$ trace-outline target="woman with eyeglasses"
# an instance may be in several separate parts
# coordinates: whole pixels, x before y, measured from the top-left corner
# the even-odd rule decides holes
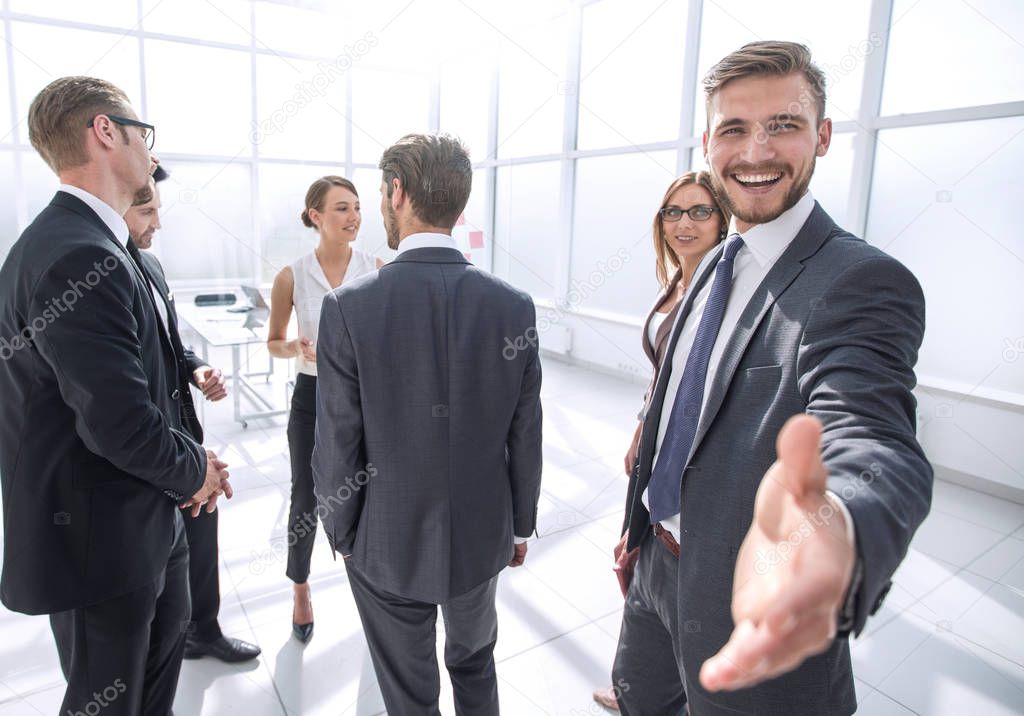
[[[652,231],[656,257],[655,270],[661,289],[647,317],[641,338],[643,350],[652,364],[655,374],[645,395],[644,406],[631,443],[624,459],[624,470],[629,476],[635,468],[643,417],[658,377],[658,370],[677,313],[702,260],[724,237],[731,217],[716,199],[709,175],[701,171],[686,173],[674,180],[665,193],[660,209],[654,217]],[[615,549],[616,571],[624,597],[637,557],[637,549],[630,554],[622,554],[628,536],[624,535]],[[618,710],[617,696],[623,685],[614,685],[594,690],[593,699],[610,710]]]

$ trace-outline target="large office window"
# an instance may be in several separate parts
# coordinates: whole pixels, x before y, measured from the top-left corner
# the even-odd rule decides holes
[[[343,165],[346,155],[347,123],[345,119],[346,87],[344,77],[322,63],[270,55],[259,55],[256,59],[256,74],[258,78],[256,141],[260,157],[323,162],[331,160]]]
[[[561,151],[565,93],[575,91],[575,85],[566,80],[566,23],[563,16],[509,37],[501,48],[498,106],[498,129],[497,156],[503,158],[557,153]]]
[[[14,22],[8,39],[17,50],[13,55],[13,78],[17,103],[18,121],[22,126],[22,140],[27,143],[27,114],[31,101],[43,87],[61,76],[88,74],[109,80],[125,91],[133,102],[139,102],[141,91],[139,68],[139,42],[137,38],[119,33],[97,32],[61,27],[51,27],[36,23]]]
[[[250,56],[245,52],[162,41],[146,42],[147,118],[158,125],[156,154],[162,150],[174,153],[224,155],[231,158],[250,155],[252,151],[251,129],[252,95]],[[209,67],[217,67],[217,82],[203,81]]]
[[[576,177],[576,192],[573,231],[574,240],[571,267],[570,303],[574,308],[595,309],[628,316],[638,316],[648,310],[659,289],[655,276],[654,250],[652,240],[652,223],[666,189],[675,177],[676,152],[657,152],[594,157],[579,160]]]
[[[1017,101],[1024,98],[1019,68],[1024,67],[1024,14],[1019,3],[996,0],[973,0],[969,3],[958,0],[894,0],[881,113],[888,115]],[[936,38],[952,38],[954,44],[936,44]]]
[[[560,162],[543,162],[500,167],[497,172],[495,222],[494,265],[497,274],[541,299],[554,300],[558,294],[557,254],[562,240],[558,232]]]
[[[225,279],[246,280],[256,275],[261,258],[252,232],[250,167],[244,163],[178,161],[169,179],[160,185],[162,230],[154,236],[154,246],[168,276],[184,281],[199,282],[209,277],[212,272]]]
[[[909,266],[921,283],[928,301],[928,329],[918,365],[919,373],[975,386],[982,378],[989,387],[1024,394],[1024,383],[1017,361],[1005,359],[1007,347],[1014,353],[1021,332],[1024,295],[1024,239],[1020,231],[1015,197],[1024,196],[1024,183],[1016,169],[1024,160],[1024,116],[887,130],[881,131],[866,238]],[[962,346],[963,350],[949,350],[949,346]]]
[[[383,150],[408,133],[430,130],[430,76],[414,72],[380,71],[357,68],[352,73],[352,135],[353,157],[356,162],[376,165]]]
[[[796,0],[786,3],[785,12],[780,12],[779,6],[754,0],[717,0],[703,3],[700,51],[698,65],[699,80],[722,57],[746,43],[759,40],[782,39],[800,42],[809,47],[818,65],[826,75],[828,104],[825,113],[836,120],[851,120],[857,117],[861,101],[864,60],[875,52],[882,41],[868,27],[871,2],[864,1],[829,4],[827,12],[823,12],[821,4],[812,0]],[[703,129],[706,120],[703,86],[698,82],[694,99],[696,127]]]
[[[0,215],[0,256],[53,193],[57,180],[28,143],[25,115],[34,94],[57,75],[89,73],[109,79],[127,91],[140,114],[158,126],[156,151],[173,176],[164,190],[166,220],[157,244],[173,282],[210,285],[243,279],[264,281],[313,245],[316,236],[297,222],[305,190],[316,176],[334,172],[354,179],[364,207],[359,247],[390,259],[379,209],[380,150],[406,132],[441,129],[466,141],[475,166],[473,194],[454,236],[472,261],[532,293],[538,301],[636,328],[654,290],[649,224],[665,186],[681,171],[705,168],[700,143],[706,119],[701,79],[716,60],[748,41],[771,38],[804,41],[826,74],[833,139],[829,153],[817,161],[811,191],[840,225],[897,256],[918,274],[929,302],[929,327],[921,357],[921,373],[972,386],[981,381],[1024,395],[1024,361],[1004,361],[1000,351],[1019,345],[1021,295],[1006,295],[1006,286],[1019,286],[1024,249],[1008,215],[1022,191],[1015,171],[1022,154],[1024,95],[1016,68],[1024,64],[1024,16],[1017,4],[998,0],[862,0],[821,6],[812,0],[789,2],[783,11],[755,0],[558,0],[531,0],[518,5],[456,3],[444,20],[450,32],[441,42],[421,29],[438,18],[417,4],[340,5],[239,0],[116,0],[84,10],[79,2],[8,0],[0,14],[7,52],[0,54],[0,185],[9,188]],[[630,256],[585,299],[572,289],[621,250]],[[947,350],[957,342],[986,347],[971,358]],[[956,38],[937,50],[934,38]]]
[[[682,84],[686,9],[685,3],[666,3],[659,0],[607,0],[583,8],[579,90],[579,133],[577,145],[582,149],[644,144],[672,140],[678,137],[682,99]]]

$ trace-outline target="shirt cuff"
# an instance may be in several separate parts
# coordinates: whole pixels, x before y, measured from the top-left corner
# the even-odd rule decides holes
[[[525,537],[514,536],[514,544],[518,545],[527,542],[529,538]]]
[[[826,497],[833,506],[843,515],[848,541],[853,546],[855,553],[857,552],[855,527],[852,516],[848,508],[839,496],[830,490],[826,490]]]

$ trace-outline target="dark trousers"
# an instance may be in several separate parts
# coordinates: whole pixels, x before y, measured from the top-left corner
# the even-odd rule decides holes
[[[295,583],[304,583],[308,579],[318,520],[311,463],[315,438],[316,392],[317,381],[315,377],[299,373],[296,378],[287,428],[287,434],[291,466],[291,494],[288,529],[288,554],[286,574]]]
[[[679,638],[677,605],[678,593],[677,577],[678,559],[649,531],[641,543],[639,558],[626,596],[618,645],[612,671],[613,684],[623,716],[677,716],[682,713],[687,700],[682,669],[682,646]]]
[[[467,592],[440,605],[409,600],[376,588],[355,568],[346,562],[349,579],[387,711],[392,716],[439,716],[440,680],[436,655],[436,629],[437,607],[441,607],[446,636],[444,659],[453,687],[456,714],[460,716],[495,716],[499,713],[497,681],[493,652],[497,637],[497,617],[495,605],[497,576]]]
[[[219,509],[209,514],[204,508],[197,517],[192,518],[190,513],[183,513],[186,535],[189,548],[189,582],[192,610],[192,632],[196,639],[206,642],[217,639],[222,636],[218,621],[220,601],[219,586],[218,525]]]
[[[181,516],[175,520],[174,542],[165,570],[150,584],[106,602],[50,615],[51,625],[57,645],[61,666],[68,683],[60,712],[63,716],[102,713],[106,716],[164,716],[171,713],[183,655],[185,633],[190,617],[188,585],[188,549]]]

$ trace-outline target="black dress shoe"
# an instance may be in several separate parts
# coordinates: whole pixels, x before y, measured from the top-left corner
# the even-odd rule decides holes
[[[234,663],[248,661],[260,655],[261,649],[257,646],[235,638],[222,636],[211,641],[199,641],[187,636],[184,658],[189,659],[197,659],[207,655],[227,663]]]
[[[314,623],[312,622],[305,624],[298,624],[293,622],[293,634],[298,640],[304,644],[308,642],[311,638],[313,633]]]

